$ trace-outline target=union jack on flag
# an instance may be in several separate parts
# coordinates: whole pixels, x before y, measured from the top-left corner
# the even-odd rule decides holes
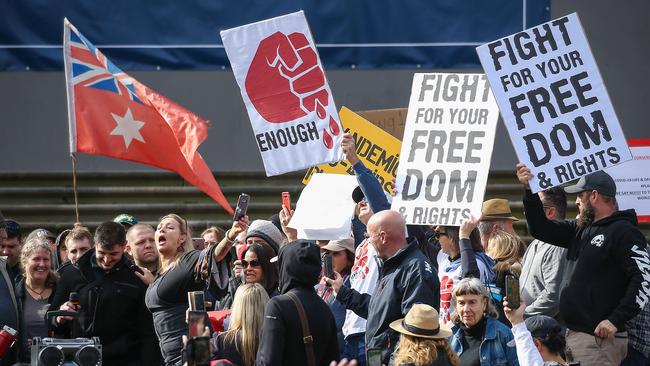
[[[108,59],[65,18],[64,23],[64,53],[69,119],[70,151],[104,156],[141,163],[176,172],[191,184],[202,190],[229,212],[233,212],[208,166],[197,150],[208,134],[208,123],[188,110],[152,90],[123,72]]]
[[[138,103],[143,103],[136,95],[134,84],[134,79],[125,73],[104,56],[102,52],[80,33],[76,32],[76,28],[72,27],[73,32],[69,32],[69,41],[72,71],[72,82],[74,86],[78,85],[107,91],[127,96]]]

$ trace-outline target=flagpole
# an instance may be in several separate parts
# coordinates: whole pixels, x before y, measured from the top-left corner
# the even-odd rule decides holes
[[[73,188],[75,207],[75,213],[76,219],[75,223],[80,223],[79,209],[78,202],[77,181],[77,162],[76,157],[73,152],[70,155],[72,162],[72,170],[73,184]]]

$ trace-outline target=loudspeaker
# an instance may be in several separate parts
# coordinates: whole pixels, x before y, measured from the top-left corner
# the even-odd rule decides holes
[[[31,366],[61,366],[65,365],[76,366],[102,366],[102,347],[98,337],[93,337],[92,339],[84,338],[69,339],[47,338],[34,337],[32,341],[31,354]]]

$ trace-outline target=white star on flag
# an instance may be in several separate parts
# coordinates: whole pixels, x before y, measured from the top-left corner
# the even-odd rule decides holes
[[[134,119],[130,110],[128,109],[123,117],[112,113],[111,114],[113,118],[117,123],[117,125],[110,135],[122,135],[127,149],[132,141],[134,139],[144,143],[145,141],[139,131],[144,125],[144,122],[140,121]]]

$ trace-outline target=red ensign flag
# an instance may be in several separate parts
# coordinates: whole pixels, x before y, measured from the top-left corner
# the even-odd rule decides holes
[[[197,150],[198,146],[207,138],[207,122],[170,100],[158,94],[123,72],[113,64],[65,18],[64,23],[64,57],[67,87],[70,139],[70,151],[99,155],[137,162],[176,172],[188,182],[203,191],[230,213],[234,213],[209,168]]]

